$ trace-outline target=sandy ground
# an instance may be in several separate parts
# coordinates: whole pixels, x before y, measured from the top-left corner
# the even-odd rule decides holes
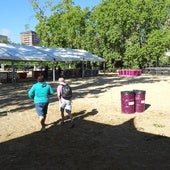
[[[69,129],[69,122],[63,125],[59,125],[60,115],[58,108],[58,102],[55,95],[51,96],[47,121],[48,126],[46,132],[40,132],[40,127],[38,118],[35,112],[33,102],[27,96],[27,92],[33,82],[27,82],[17,83],[15,87],[9,84],[0,84],[0,101],[0,169],[33,170],[43,169],[72,170],[98,170],[145,169],[163,170],[170,169],[170,103],[170,76],[149,76],[145,75],[134,77],[122,77],[111,74],[90,78],[67,79],[73,89],[72,110],[76,127]],[[126,114],[121,112],[121,91],[137,90],[146,90],[145,99],[145,111],[140,113]],[[48,82],[56,89],[57,82]]]

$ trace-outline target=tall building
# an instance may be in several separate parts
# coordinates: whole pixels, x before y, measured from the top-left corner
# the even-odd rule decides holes
[[[35,31],[27,31],[25,32],[21,32],[20,35],[21,44],[27,45],[31,45],[34,46],[38,45],[39,41],[37,34]]]

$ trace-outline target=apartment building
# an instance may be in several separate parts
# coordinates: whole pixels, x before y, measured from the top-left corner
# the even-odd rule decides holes
[[[21,44],[34,46],[38,45],[39,41],[37,34],[35,31],[27,31],[25,32],[21,32],[20,35]]]

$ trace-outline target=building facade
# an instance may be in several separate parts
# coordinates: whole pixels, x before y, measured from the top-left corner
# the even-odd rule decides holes
[[[35,31],[27,31],[25,32],[21,32],[20,35],[21,44],[24,45],[29,45],[34,46],[38,45],[39,41],[37,34]]]

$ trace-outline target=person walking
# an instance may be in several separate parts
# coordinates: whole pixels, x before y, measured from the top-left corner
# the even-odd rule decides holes
[[[44,77],[43,75],[39,75],[37,79],[37,83],[33,84],[31,88],[29,89],[28,93],[28,97],[32,99],[33,99],[35,106],[36,111],[38,116],[39,116],[41,127],[41,131],[45,131],[45,125],[46,117],[48,109],[49,101],[49,96],[54,94],[54,90],[50,85],[45,82]]]
[[[70,128],[74,127],[73,118],[71,111],[72,111],[71,99],[72,97],[72,90],[70,86],[66,83],[64,78],[62,77],[61,77],[57,80],[59,81],[59,85],[57,87],[57,95],[59,102],[59,109],[61,113],[61,124],[64,124],[65,123],[64,110],[67,113],[70,119],[71,125],[70,123]]]

